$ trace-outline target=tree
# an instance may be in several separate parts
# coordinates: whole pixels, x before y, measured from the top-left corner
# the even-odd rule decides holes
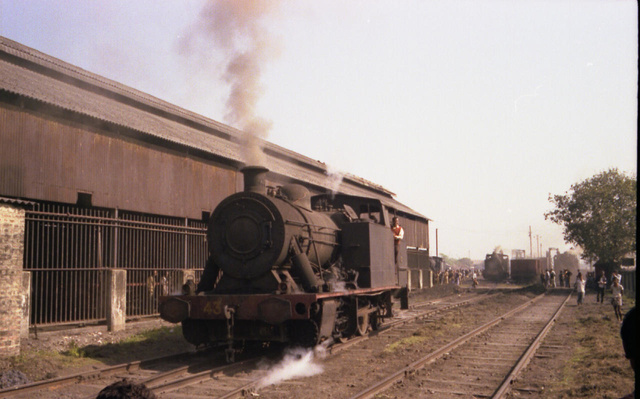
[[[572,185],[569,191],[562,195],[549,195],[549,201],[555,204],[555,209],[545,213],[545,219],[564,226],[564,241],[576,244],[583,249],[582,259],[596,260],[610,269],[613,265],[619,265],[620,259],[629,252],[636,251],[636,231],[637,181],[635,177],[630,177],[614,168],[598,174],[581,182]]]
[[[441,253],[440,255],[443,259],[446,264],[457,268],[471,268],[473,265],[473,261],[469,258],[468,257],[457,259],[453,258]]]

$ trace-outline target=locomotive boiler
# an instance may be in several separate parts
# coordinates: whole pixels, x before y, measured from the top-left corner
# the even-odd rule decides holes
[[[403,295],[406,305],[406,288],[400,287],[388,210],[378,199],[345,195],[320,195],[312,197],[304,186],[292,184],[270,189],[265,184],[267,169],[260,167],[243,168],[245,189],[224,199],[215,209],[209,221],[207,235],[210,256],[197,287],[192,281],[184,285],[182,295],[160,297],[160,317],[172,323],[182,323],[183,336],[192,344],[227,343],[227,357],[231,362],[237,348],[248,342],[285,342],[310,347],[329,339],[342,340],[378,327],[384,318],[392,316],[392,295]]]

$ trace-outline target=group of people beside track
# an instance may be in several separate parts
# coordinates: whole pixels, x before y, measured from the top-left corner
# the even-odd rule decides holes
[[[558,271],[557,275],[558,279],[558,285],[556,282],[556,271],[552,269],[546,269],[546,271],[540,274],[541,284],[546,288],[551,288],[562,287],[569,288],[571,287],[570,283],[572,274],[573,274],[570,270],[566,269]]]
[[[466,269],[456,270],[451,269],[447,269],[434,274],[434,284],[447,285],[445,284],[461,285],[461,283],[467,279],[472,278],[472,285],[477,285],[477,273],[474,271]]]
[[[617,320],[622,321],[623,317],[622,310],[622,296],[624,289],[621,283],[621,275],[616,272],[612,272],[610,286],[604,271],[601,271],[600,275],[596,281],[591,272],[586,280],[581,271],[577,273],[575,284],[573,286],[577,293],[577,304],[581,306],[584,302],[584,298],[587,288],[595,287],[596,295],[596,303],[604,303],[605,293],[608,287],[611,293],[611,302]],[[556,272],[552,269],[548,269],[540,275],[541,284],[547,289],[552,288],[561,287],[570,288],[570,280],[572,273],[567,269],[559,271],[559,285],[556,285]]]
[[[614,271],[611,276],[611,283],[609,287],[611,294],[611,303],[613,307],[616,318],[619,322],[623,320],[622,307],[622,299],[624,288],[621,283],[621,275]],[[602,271],[597,281],[596,294],[596,303],[604,304],[604,299],[607,289],[608,281],[605,272]],[[578,272],[574,286],[577,293],[577,304],[582,305],[584,301],[584,297],[586,293],[587,283],[581,272]]]

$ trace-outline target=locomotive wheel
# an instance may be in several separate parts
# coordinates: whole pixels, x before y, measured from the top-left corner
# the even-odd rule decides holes
[[[357,331],[359,335],[364,336],[366,335],[369,330],[369,318],[370,320],[369,314],[365,314],[361,316],[358,316],[357,321]]]
[[[353,307],[349,304],[344,304],[339,308],[335,327],[334,328],[333,336],[335,340],[341,343],[347,342],[352,336],[356,334],[357,330],[357,323],[355,319]]]
[[[382,317],[380,317],[379,312],[379,311],[371,315],[371,326],[372,330],[377,331],[380,327],[382,324]]]
[[[312,348],[318,344],[319,336],[319,330],[317,325],[314,321],[310,320],[306,320],[304,321],[296,321],[291,323],[291,342],[300,346],[308,348]]]

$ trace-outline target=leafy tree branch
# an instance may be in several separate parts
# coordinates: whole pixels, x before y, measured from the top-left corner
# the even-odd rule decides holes
[[[563,195],[550,195],[549,201],[555,205],[555,209],[545,213],[545,218],[564,227],[563,233],[566,242],[574,243],[583,249],[583,258],[604,263],[619,264],[621,258],[628,253],[636,250],[637,179],[626,175],[617,169],[613,168],[571,186],[570,190]]]

